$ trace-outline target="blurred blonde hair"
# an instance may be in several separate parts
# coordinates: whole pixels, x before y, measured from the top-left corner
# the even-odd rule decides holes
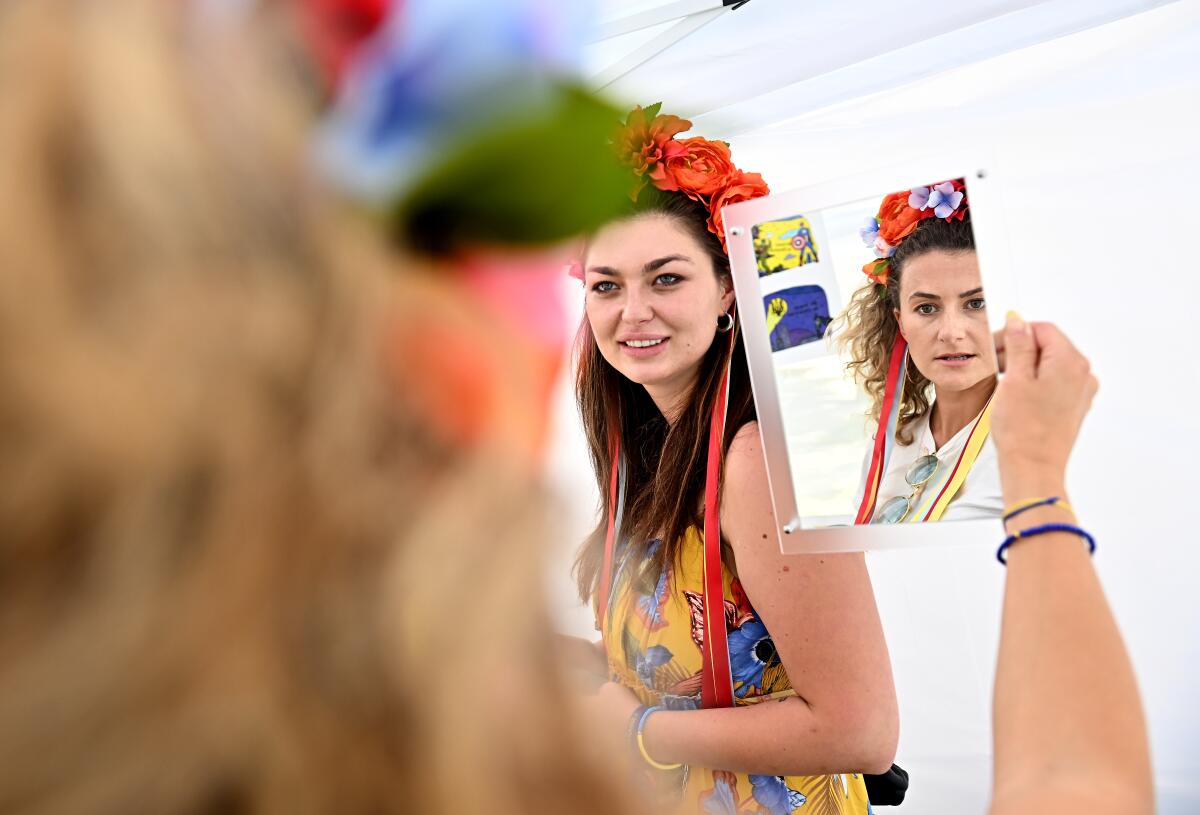
[[[383,376],[387,327],[453,311],[458,298],[428,270],[387,268],[396,261],[327,205],[307,182],[304,90],[287,82],[285,37],[266,43],[186,15],[207,4],[117,1],[9,0],[0,12],[0,474],[0,810],[28,813],[179,812],[620,813],[626,802],[582,745],[558,675],[540,585],[547,507],[528,468],[433,430],[427,407]],[[254,19],[255,32],[284,30],[277,8]]]

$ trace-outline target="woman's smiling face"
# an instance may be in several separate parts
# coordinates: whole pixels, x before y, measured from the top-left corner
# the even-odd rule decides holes
[[[685,393],[699,373],[700,363],[715,338],[718,317],[731,309],[734,297],[730,280],[718,278],[709,252],[675,219],[664,214],[648,213],[613,223],[601,230],[589,244],[585,265],[586,315],[602,356],[629,380],[644,386],[662,409],[665,400],[673,402]]]
[[[962,391],[997,373],[977,257],[975,251],[955,251],[933,250],[906,260],[900,279],[900,302],[895,314],[915,366],[941,391]]]

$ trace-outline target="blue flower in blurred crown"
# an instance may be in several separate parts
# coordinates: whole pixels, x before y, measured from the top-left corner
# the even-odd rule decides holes
[[[750,775],[754,799],[772,815],[788,815],[807,802],[806,796],[800,792],[787,787],[784,777],[768,775]]]
[[[350,192],[375,202],[395,197],[441,153],[504,118],[520,116],[547,99],[553,78],[576,73],[589,19],[587,2],[550,0],[507,0],[498,3],[475,0],[407,0],[395,7],[384,24],[355,55],[320,142],[320,158],[334,180]]]

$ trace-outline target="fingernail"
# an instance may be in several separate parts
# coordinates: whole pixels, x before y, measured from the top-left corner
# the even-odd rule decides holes
[[[1016,333],[1021,333],[1025,332],[1027,325],[1017,312],[1013,310],[1008,310],[1006,317],[1006,329]]]

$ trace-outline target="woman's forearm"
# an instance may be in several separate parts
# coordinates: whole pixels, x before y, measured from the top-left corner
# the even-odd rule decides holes
[[[1108,800],[1100,811],[1153,812],[1153,794],[1144,719],[1132,667],[1084,542],[1074,535],[1060,533],[1037,536],[1009,548],[1003,626],[994,701],[995,769],[993,812],[1042,812],[1036,791],[1073,790],[1078,794],[1090,790],[1089,800]],[[1059,507],[1032,510],[1021,517],[1021,528],[1048,523],[1073,523],[1071,515]],[[1021,495],[1063,494],[1061,488],[1020,490]]]
[[[836,710],[820,713],[796,696],[777,701],[765,701],[751,706],[691,711],[658,711],[647,719],[643,738],[650,757],[661,763],[679,763],[763,775],[809,775],[852,772],[881,773],[890,768],[896,747],[890,723],[870,714],[870,706],[859,706],[860,713]]]

